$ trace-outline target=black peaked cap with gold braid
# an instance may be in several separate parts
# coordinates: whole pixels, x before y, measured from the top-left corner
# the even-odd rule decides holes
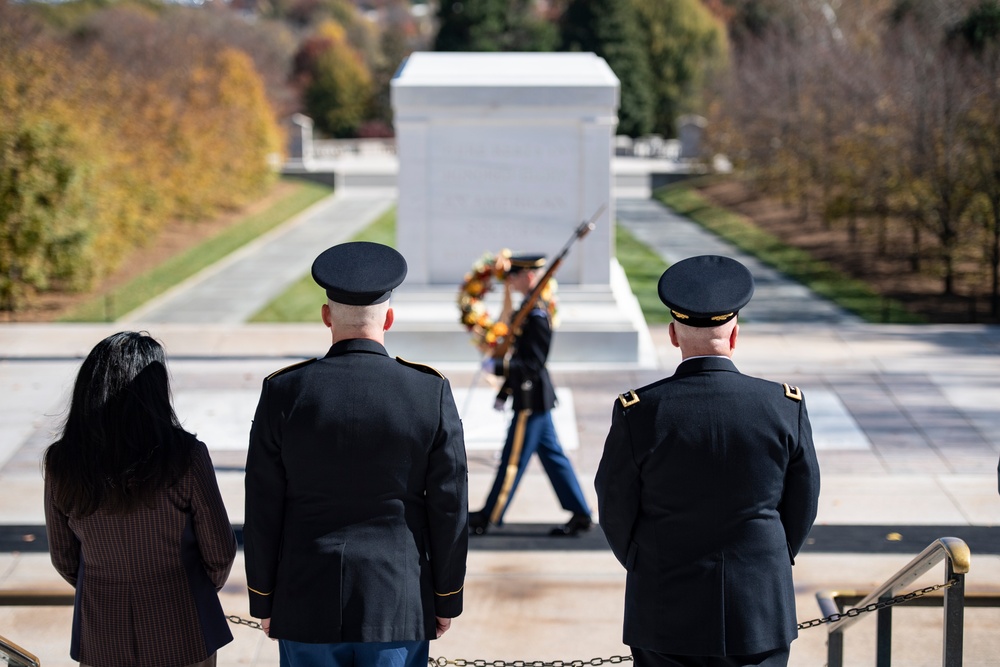
[[[538,269],[546,265],[546,259],[545,255],[537,254],[519,254],[510,257],[510,268],[509,273],[513,274],[526,269]]]
[[[719,326],[732,319],[750,300],[754,292],[754,280],[749,270],[739,262],[730,258],[716,255],[704,255],[685,259],[670,266],[661,276],[658,283],[658,294],[661,301],[668,307],[675,322],[701,328]]]
[[[326,292],[328,298],[337,303],[362,306],[381,303],[388,300],[393,289],[402,283],[407,273],[407,264],[402,255],[393,248],[379,243],[358,241],[339,244],[324,251],[314,260],[311,273],[314,279]]]

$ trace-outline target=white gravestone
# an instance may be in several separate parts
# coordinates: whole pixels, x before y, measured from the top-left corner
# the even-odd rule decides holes
[[[562,247],[575,228],[605,204],[594,232],[572,250],[558,274],[560,285],[608,285],[613,244],[612,159],[620,83],[604,60],[590,53],[418,53],[410,55],[391,82],[399,164],[397,246],[409,263],[408,285],[457,285],[480,253],[508,248],[516,251],[554,253]]]
[[[702,157],[701,150],[702,139],[707,125],[707,120],[703,117],[695,115],[683,115],[677,119],[678,129],[678,136],[680,143],[680,159],[698,159]]]

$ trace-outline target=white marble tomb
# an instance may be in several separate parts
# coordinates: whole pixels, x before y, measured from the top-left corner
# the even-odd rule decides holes
[[[552,351],[552,360],[638,363],[642,334],[648,337],[614,257],[614,213],[612,163],[620,83],[605,61],[591,53],[417,53],[412,54],[401,66],[391,84],[399,166],[396,246],[408,261],[408,277],[394,298],[397,315],[396,338],[402,345],[407,328],[413,329],[414,351],[474,359],[475,352],[447,334],[466,335],[458,323],[454,298],[465,273],[482,254],[507,248],[515,252],[558,253],[580,223],[605,206],[593,232],[573,247],[558,273],[562,327]]]
[[[609,205],[592,234],[568,257],[558,276],[562,284],[608,284],[613,235],[611,158],[616,125],[619,82],[604,60],[591,53],[415,53],[409,57],[391,83],[399,163],[398,247],[410,264],[409,282],[420,284],[456,284],[478,255],[505,247],[524,252],[557,252],[578,225],[604,204]]]

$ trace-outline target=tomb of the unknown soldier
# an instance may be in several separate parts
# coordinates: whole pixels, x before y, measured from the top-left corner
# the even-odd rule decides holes
[[[399,164],[398,185],[397,246],[409,262],[408,279],[394,297],[400,323],[396,339],[405,346],[404,334],[436,358],[475,360],[476,350],[462,343],[463,332],[453,327],[455,290],[474,261],[483,253],[509,249],[514,252],[557,253],[580,223],[597,214],[594,231],[572,248],[556,276],[561,327],[551,360],[645,366],[652,364],[646,329],[614,254],[615,206],[611,167],[620,84],[605,61],[591,53],[413,53],[401,66],[391,84]]]

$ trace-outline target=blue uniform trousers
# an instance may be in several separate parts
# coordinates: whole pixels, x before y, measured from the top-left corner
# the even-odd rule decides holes
[[[550,411],[532,413],[529,409],[516,412],[510,426],[496,477],[483,510],[493,524],[502,525],[503,518],[532,454],[537,453],[562,507],[572,513],[589,515],[590,511],[572,466],[562,449],[555,431]]]
[[[280,667],[427,667],[429,651],[429,641],[378,642],[353,642],[312,644],[279,639]]]

